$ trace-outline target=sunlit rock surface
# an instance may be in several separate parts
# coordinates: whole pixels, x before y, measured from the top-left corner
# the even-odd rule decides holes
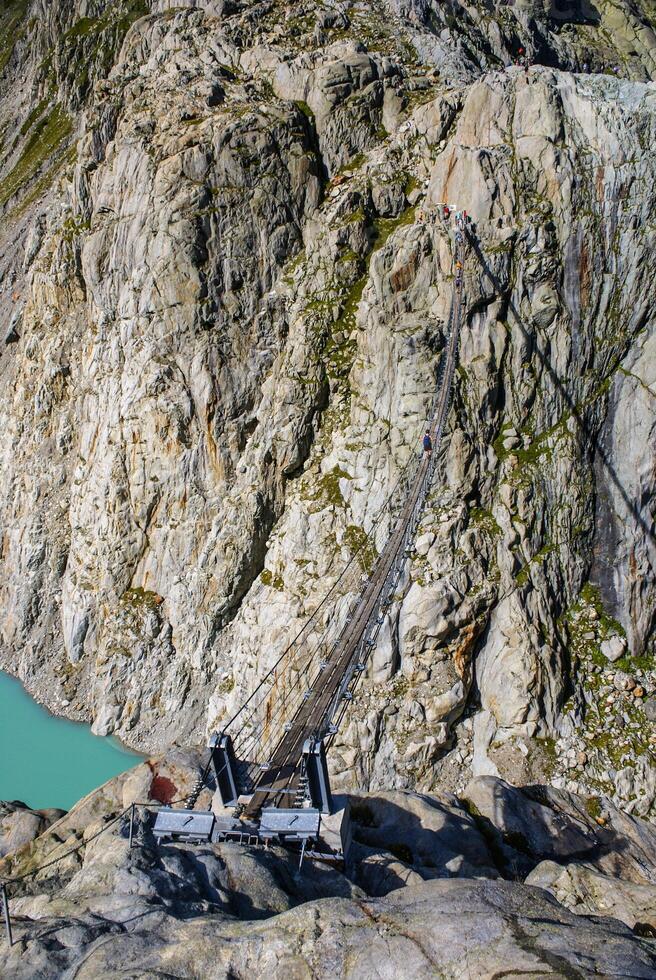
[[[435,3],[393,2],[385,9],[266,3],[13,2],[2,12],[0,334],[1,660],[47,705],[139,747],[199,743],[240,704],[339,576],[419,442],[433,396],[452,292],[451,251],[438,206],[444,199],[468,210],[475,224],[465,269],[467,308],[443,463],[402,589],[331,759],[337,786],[462,791],[472,774],[606,792],[631,813],[654,815],[654,401],[653,348],[654,313],[655,43],[647,6],[604,3],[570,21],[542,5],[458,5],[454,16]],[[522,43],[533,67],[508,67]],[[619,670],[633,685],[616,687]]]

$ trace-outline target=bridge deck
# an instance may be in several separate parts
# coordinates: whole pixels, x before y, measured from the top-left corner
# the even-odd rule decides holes
[[[264,806],[293,806],[300,775],[300,761],[305,740],[314,735],[324,735],[326,723],[345,676],[368,626],[381,603],[382,593],[391,570],[403,548],[407,530],[415,515],[429,472],[429,458],[424,456],[396,526],[375,565],[370,580],[347,633],[334,647],[323,670],[306,700],[302,703],[287,730],[281,737],[269,761],[269,768],[260,773],[253,792],[244,814],[255,817]],[[461,284],[457,282],[454,294],[452,329],[448,341],[441,386],[433,419],[432,432],[435,452],[438,448],[446,418],[459,338],[461,307]]]

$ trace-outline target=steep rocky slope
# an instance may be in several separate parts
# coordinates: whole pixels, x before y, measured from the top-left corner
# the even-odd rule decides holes
[[[435,385],[451,293],[451,254],[437,205],[447,198],[470,211],[476,226],[465,269],[468,309],[444,463],[405,583],[331,763],[340,783],[352,787],[463,788],[472,772],[611,792],[631,811],[653,814],[656,779],[650,756],[654,743],[654,304],[655,54],[651,5],[606,3],[565,11],[534,5],[396,3],[385,6],[215,2],[189,4],[12,0],[3,13],[0,202],[4,210],[0,249],[3,401],[1,406],[2,662],[48,705],[141,747],[200,742],[242,700],[339,575],[418,441]],[[507,66],[521,43],[535,62],[528,72]]]

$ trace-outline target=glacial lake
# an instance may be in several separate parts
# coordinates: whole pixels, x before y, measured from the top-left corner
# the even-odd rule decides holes
[[[109,779],[139,763],[141,757],[127,750],[111,738],[95,736],[87,725],[54,716],[30,697],[18,680],[0,670],[0,800],[21,800],[33,809],[53,807],[68,809],[83,796]]]

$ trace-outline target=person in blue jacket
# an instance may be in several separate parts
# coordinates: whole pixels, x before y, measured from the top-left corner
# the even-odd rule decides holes
[[[432,452],[432,442],[429,431],[427,429],[423,438],[423,448],[426,455],[430,456]]]

